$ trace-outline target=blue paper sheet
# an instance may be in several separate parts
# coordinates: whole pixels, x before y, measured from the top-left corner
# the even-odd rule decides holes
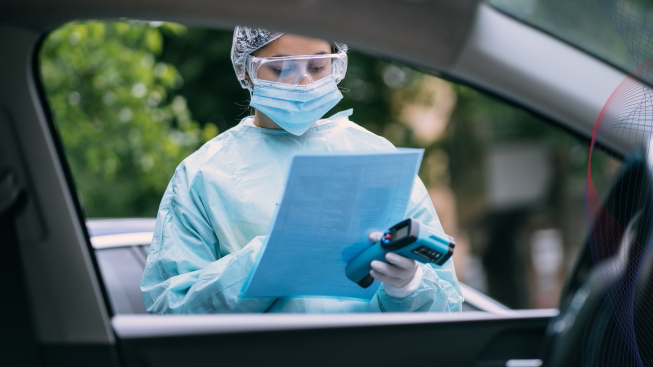
[[[264,249],[250,275],[242,297],[327,297],[352,298],[370,300],[380,285],[378,281],[365,290],[345,277],[345,268],[348,261],[370,245],[367,235],[374,231],[384,231],[404,218],[410,198],[415,178],[422,160],[423,149],[400,149],[391,153],[351,154],[318,154],[298,155],[293,158],[287,179],[284,194]]]

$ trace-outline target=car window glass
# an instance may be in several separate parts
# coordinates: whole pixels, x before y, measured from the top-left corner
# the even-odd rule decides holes
[[[353,50],[348,51],[348,72],[339,86],[345,98],[327,115],[353,108],[352,121],[398,146],[426,149],[419,175],[429,193],[445,232],[457,239],[454,260],[458,280],[510,308],[539,308],[556,307],[562,284],[587,233],[585,208],[588,145],[524,110],[465,86],[452,83],[404,65]],[[250,114],[248,91],[236,79],[230,57],[233,31],[188,27],[173,23],[134,21],[82,21],[65,24],[48,35],[39,53],[41,77],[91,231],[94,236],[99,260],[111,297],[129,297],[111,302],[118,313],[143,312],[138,291],[149,243],[164,192],[179,163],[216,136],[233,127]],[[621,162],[595,149],[593,165],[594,182],[603,190]],[[463,310],[483,309],[469,299]],[[151,218],[137,223],[128,218]],[[127,218],[122,221],[110,221],[106,218]]]

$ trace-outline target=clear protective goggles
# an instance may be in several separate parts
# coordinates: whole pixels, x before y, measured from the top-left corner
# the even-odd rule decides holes
[[[345,52],[330,54],[308,55],[276,57],[259,58],[251,55],[247,56],[246,69],[254,85],[260,82],[273,82],[294,85],[309,85],[332,75],[336,83],[340,82],[344,77],[346,73],[348,60]]]

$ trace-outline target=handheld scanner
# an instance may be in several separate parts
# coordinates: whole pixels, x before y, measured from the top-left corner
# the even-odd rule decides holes
[[[425,225],[421,225],[417,220],[407,219],[397,224],[384,233],[380,241],[371,246],[349,262],[345,270],[347,277],[365,289],[370,286],[374,280],[369,273],[371,269],[370,263],[374,260],[386,262],[385,255],[389,252],[394,252],[405,257],[424,263],[431,263],[442,266],[452,255],[456,244],[454,238]]]

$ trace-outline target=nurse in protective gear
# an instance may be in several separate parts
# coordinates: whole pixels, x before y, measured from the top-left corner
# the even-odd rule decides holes
[[[166,190],[159,208],[155,230],[141,286],[146,308],[151,313],[299,312],[307,313],[436,311],[441,312],[460,312],[463,298],[451,259],[441,267],[419,263],[395,254],[389,254],[385,262],[373,261],[371,275],[383,283],[371,301],[325,298],[301,298],[279,299],[243,298],[239,296],[263,244],[284,187],[284,180],[292,155],[307,151],[392,151],[396,149],[391,143],[350,121],[351,109],[323,119],[324,115],[343,98],[336,85],[345,77],[347,66],[347,45],[261,29],[236,26],[231,53],[233,66],[241,85],[251,92],[251,105],[256,113],[208,142],[179,165]],[[417,176],[406,215],[427,225],[442,229],[437,213],[421,180]]]

